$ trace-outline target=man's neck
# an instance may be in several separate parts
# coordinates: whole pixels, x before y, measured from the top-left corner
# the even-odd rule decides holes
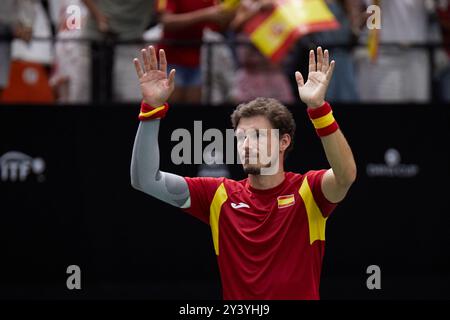
[[[271,189],[272,188],[276,187],[281,184],[284,180],[285,178],[285,174],[283,169],[281,169],[274,175],[254,175],[250,174],[248,175],[248,179],[250,186],[256,189],[263,190]]]

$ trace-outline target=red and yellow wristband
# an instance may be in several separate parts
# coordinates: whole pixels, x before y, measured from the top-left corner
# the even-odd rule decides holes
[[[163,105],[158,107],[154,107],[142,101],[141,103],[141,107],[140,112],[138,117],[140,121],[145,121],[164,118],[166,114],[169,109],[169,105],[166,101]]]
[[[309,117],[313,124],[319,137],[323,137],[329,135],[333,133],[339,129],[338,123],[336,121],[333,116],[332,108],[328,102],[325,102],[321,107],[315,108],[308,108],[307,110]]]

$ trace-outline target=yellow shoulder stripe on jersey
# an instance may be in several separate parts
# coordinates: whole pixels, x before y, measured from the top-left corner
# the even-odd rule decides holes
[[[217,189],[214,196],[210,206],[210,224],[213,240],[216,255],[219,255],[219,219],[222,205],[224,204],[228,197],[225,187],[222,182]]]
[[[308,218],[310,240],[310,244],[317,240],[325,240],[325,232],[326,222],[327,218],[324,218],[318,206],[313,197],[311,189],[309,185],[307,177],[305,177],[299,190],[299,193],[305,205]]]

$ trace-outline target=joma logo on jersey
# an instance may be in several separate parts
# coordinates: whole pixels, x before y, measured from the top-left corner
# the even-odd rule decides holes
[[[248,204],[241,202],[239,204],[233,203],[231,203],[232,208],[236,209],[243,208],[250,208]]]
[[[293,194],[289,194],[291,195],[285,195],[277,197],[278,207],[279,208],[285,208],[291,206],[295,204],[295,199]]]

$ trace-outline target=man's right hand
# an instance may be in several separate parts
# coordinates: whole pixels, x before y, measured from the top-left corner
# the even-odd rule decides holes
[[[169,98],[174,89],[175,69],[171,70],[169,75],[167,78],[167,62],[164,50],[159,50],[159,68],[158,65],[158,60],[156,56],[155,48],[149,45],[148,49],[143,49],[141,50],[144,67],[144,72],[141,66],[141,64],[137,58],[133,60],[139,80],[142,94],[144,102],[154,107],[158,107],[164,104]]]

